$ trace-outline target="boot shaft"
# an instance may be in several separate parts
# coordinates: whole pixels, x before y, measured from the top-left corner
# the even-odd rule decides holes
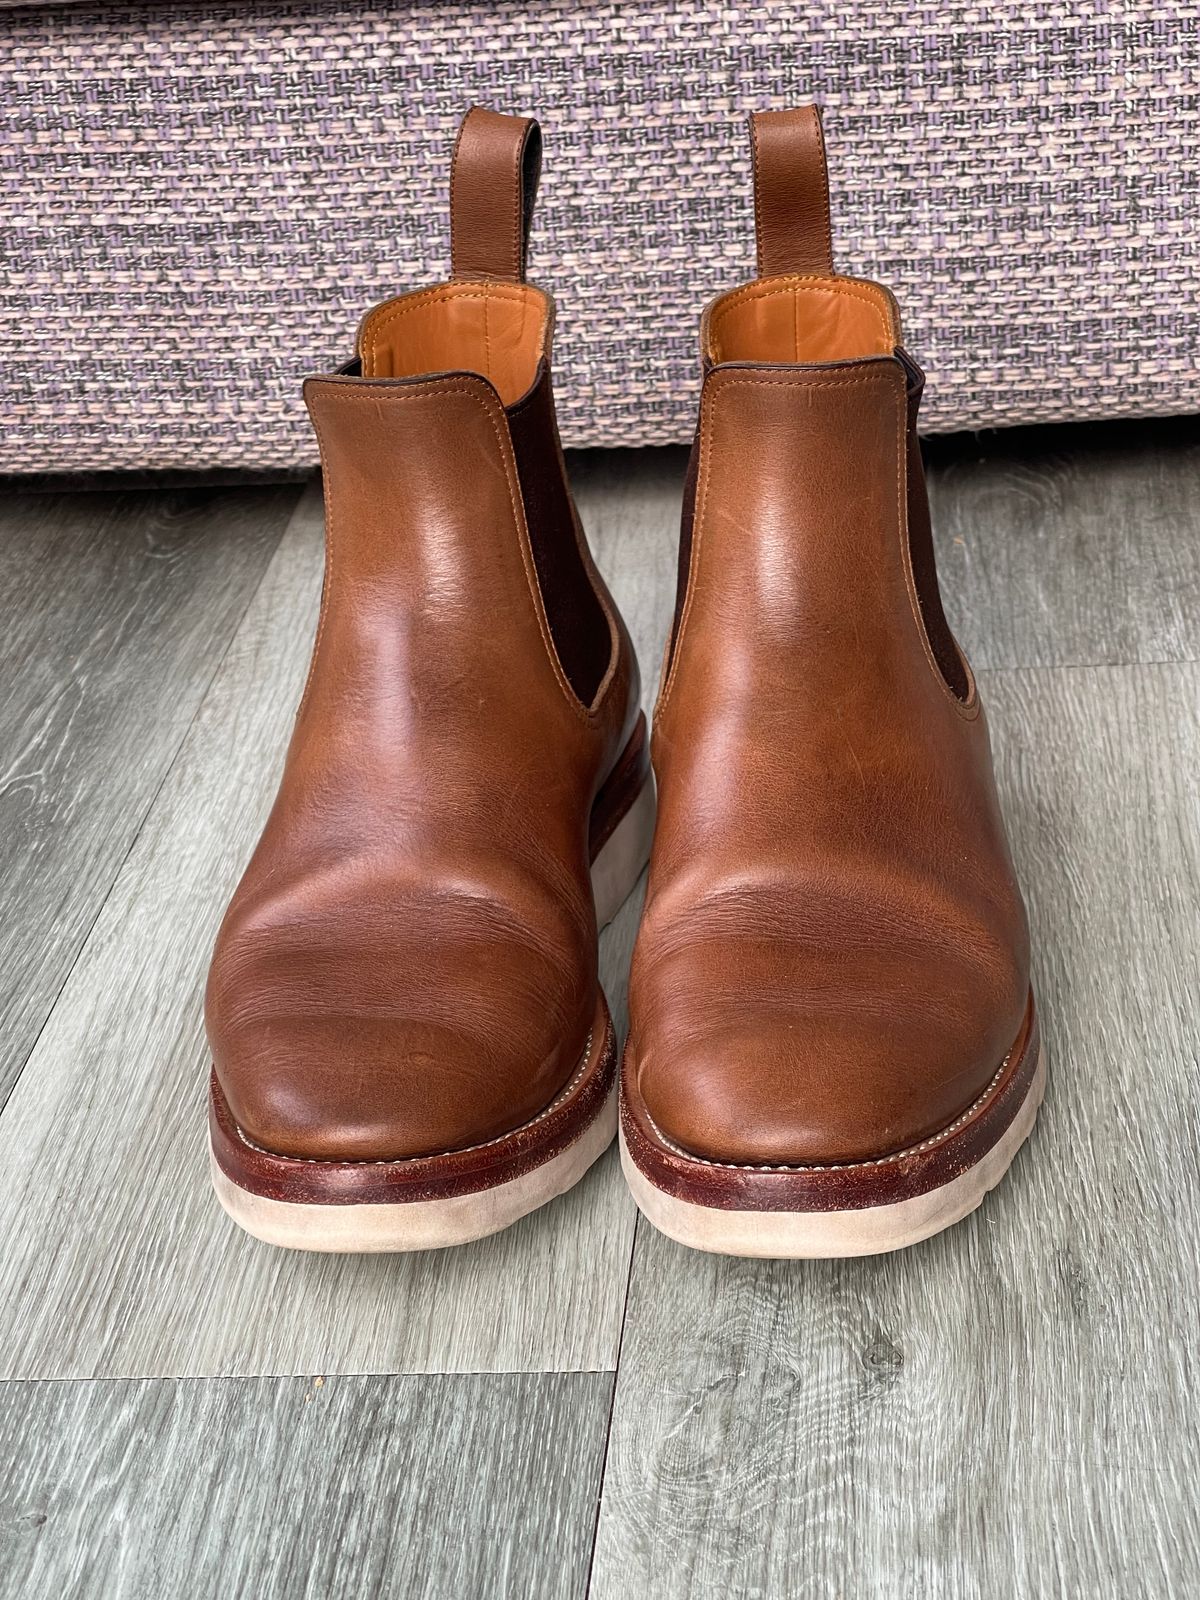
[[[628,638],[591,559],[570,494],[557,428],[551,371],[554,306],[551,296],[525,279],[526,245],[539,172],[541,140],[536,122],[474,108],[462,123],[451,170],[451,280],[400,295],[370,310],[359,326],[356,360],[335,377],[309,379],[304,393],[320,446],[327,516],[326,617],[373,608],[411,638],[410,659],[452,675],[478,669],[497,683],[554,678],[577,708],[592,706],[610,671],[635,672]]]
[[[824,148],[817,112],[809,109],[752,117],[759,264],[771,272],[714,300],[702,316],[702,400],[685,497],[676,611],[654,721],[654,762],[659,784],[659,819],[647,906],[652,923],[664,884],[673,902],[743,876],[748,860],[774,863],[782,882],[804,881],[816,915],[821,885],[847,886],[823,864],[840,861],[854,881],[897,873],[908,882],[955,885],[962,861],[976,862],[969,886],[951,887],[1002,943],[1023,951],[1027,939],[994,782],[986,719],[970,669],[946,622],[938,589],[917,425],[923,375],[902,346],[899,310],[885,287],[833,272]],[[1023,975],[1013,991],[1023,1004]]]
[[[833,272],[824,148],[819,116],[812,107],[751,117],[759,278],[722,296],[705,309],[701,330],[703,392],[685,499],[677,606],[659,714],[667,718],[681,654],[709,655],[706,637],[689,646],[685,633],[721,631],[726,662],[741,652],[770,659],[772,681],[785,677],[801,698],[834,695],[867,706],[881,692],[911,697],[910,676],[934,668],[938,693],[966,706],[974,693],[969,671],[946,623],[938,590],[917,424],[924,376],[902,346],[899,309],[888,289]],[[748,660],[724,681],[753,682]],[[713,606],[720,614],[709,628],[699,620]],[[722,691],[715,681],[697,694]]]

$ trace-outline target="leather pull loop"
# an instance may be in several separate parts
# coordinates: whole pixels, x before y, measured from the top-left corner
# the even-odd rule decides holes
[[[467,111],[459,130],[451,170],[451,269],[453,278],[524,280],[527,242],[541,166],[541,133],[535,119],[506,115],[476,106]]]
[[[833,274],[833,265],[827,168],[820,110],[814,104],[784,111],[751,113],[749,121],[753,158],[758,275],[764,277],[788,274]]]

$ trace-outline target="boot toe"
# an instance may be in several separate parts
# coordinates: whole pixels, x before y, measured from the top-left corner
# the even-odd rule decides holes
[[[302,949],[285,954],[277,938],[244,927],[224,930],[215,956],[205,1005],[216,1077],[235,1121],[252,1142],[273,1153],[312,1160],[402,1160],[468,1148],[510,1132],[541,1112],[569,1078],[584,1048],[596,999],[578,966],[579,977],[533,957],[524,942],[497,940],[485,957],[405,938],[386,954],[356,947],[343,936],[322,938],[309,926]]]
[[[750,1165],[824,1165],[866,1161],[905,1150],[947,1127],[987,1087],[1020,1029],[1026,998],[1016,988],[1002,1006],[973,1008],[952,980],[945,994],[898,985],[888,993],[855,985],[852,976],[833,994],[826,984],[806,987],[800,975],[794,989],[784,993],[760,982],[735,995],[718,986],[672,986],[672,999],[648,1000],[637,1008],[637,1092],[662,1138],[705,1160]]]

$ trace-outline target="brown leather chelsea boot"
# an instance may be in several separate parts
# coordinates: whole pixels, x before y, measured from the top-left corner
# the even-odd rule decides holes
[[[308,380],[304,393],[319,442],[326,501],[326,568],[317,644],[273,811],[217,936],[205,1012],[213,1057],[210,1118],[214,1182],[222,1204],[247,1231],[273,1243],[325,1250],[401,1250],[459,1243],[498,1230],[575,1184],[615,1134],[615,1037],[597,975],[597,932],[631,890],[648,854],[654,803],[634,655],[626,630],[593,564],[567,487],[550,383],[552,299],[524,279],[525,245],[541,155],[537,123],[473,108],[462,123],[451,172],[452,280],[379,305],[360,325],[357,361],[340,374]]]
[[[646,907],[633,961],[630,1033],[622,1084],[623,1163],[637,1202],[655,1226],[691,1247],[761,1257],[849,1256],[894,1249],[923,1239],[966,1215],[999,1180],[1031,1128],[1045,1077],[1030,986],[1027,924],[996,795],[986,723],[975,682],[941,611],[916,425],[923,376],[902,348],[898,310],[885,288],[833,273],[823,141],[814,108],[753,117],[759,279],[713,302],[703,320],[704,389],[685,502],[678,604],[655,717],[653,753],[660,802]]]

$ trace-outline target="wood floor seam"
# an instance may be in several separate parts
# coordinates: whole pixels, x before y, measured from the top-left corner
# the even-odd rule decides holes
[[[613,1384],[606,1421],[597,1490],[595,1513],[593,1522],[584,1595],[590,1597],[592,1586],[592,1573],[595,1557],[596,1544],[603,1507],[604,1482],[607,1469],[617,1386],[619,1381],[621,1352],[625,1333],[639,1233],[646,1224],[642,1218],[637,1218],[631,1243],[629,1262],[613,1378]]]

